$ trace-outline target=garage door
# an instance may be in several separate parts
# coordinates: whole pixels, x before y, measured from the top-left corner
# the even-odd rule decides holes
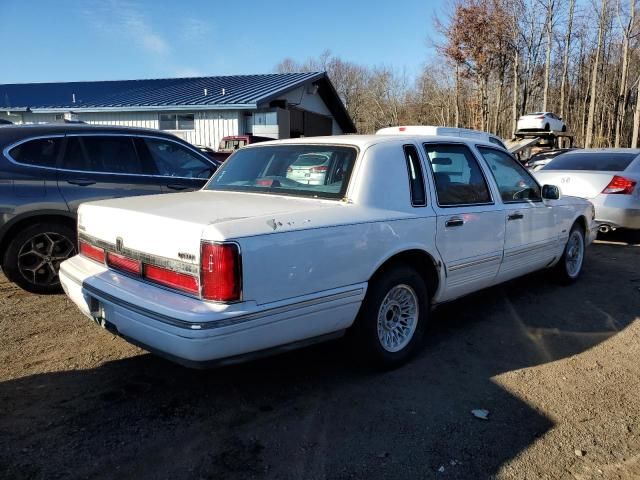
[[[331,117],[299,109],[290,109],[290,134],[291,138],[297,138],[303,136],[317,136],[332,135],[332,121]]]

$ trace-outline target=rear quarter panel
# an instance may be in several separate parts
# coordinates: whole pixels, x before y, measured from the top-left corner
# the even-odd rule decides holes
[[[426,218],[422,217],[399,219],[390,218],[385,220],[271,234],[239,239],[242,254],[244,299],[261,304],[325,291],[368,281],[373,274],[387,259],[400,252],[413,249],[423,250],[434,256],[435,217]]]

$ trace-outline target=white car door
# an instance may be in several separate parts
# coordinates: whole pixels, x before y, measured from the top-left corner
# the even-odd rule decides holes
[[[492,285],[495,281],[502,258],[505,230],[503,206],[493,198],[485,175],[470,147],[463,143],[428,142],[424,144],[431,184],[432,203],[437,216],[436,245],[445,265],[446,283],[438,301],[448,300],[480,289]]]
[[[540,187],[531,175],[519,163],[506,153],[496,148],[481,146],[476,147],[490,170],[496,185],[501,202],[504,206],[505,235],[504,256],[498,275],[498,281],[507,280],[547,266],[560,254],[559,245],[559,235],[554,208],[542,200]]]

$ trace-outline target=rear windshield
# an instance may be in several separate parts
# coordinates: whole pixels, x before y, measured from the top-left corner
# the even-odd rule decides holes
[[[236,152],[220,167],[205,188],[209,190],[226,191],[237,191],[334,199],[339,199],[344,197],[357,155],[357,148],[345,146],[315,145],[276,145],[243,149]],[[312,165],[322,164],[322,168],[313,168]],[[308,165],[308,169],[299,169],[303,165]]]
[[[629,165],[638,155],[637,153],[621,153],[596,152],[592,153],[572,153],[562,154],[556,157],[548,164],[544,168],[544,170],[576,170],[599,171],[615,171],[619,172],[625,170]]]

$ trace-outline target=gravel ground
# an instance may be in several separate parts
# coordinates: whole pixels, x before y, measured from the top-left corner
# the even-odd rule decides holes
[[[64,296],[36,296],[21,291],[0,276],[0,479],[28,478],[245,479],[357,479],[458,478],[543,479],[640,478],[640,238],[618,235],[590,247],[583,276],[575,286],[557,287],[546,274],[535,274],[443,306],[433,313],[425,348],[412,363],[392,372],[374,373],[355,368],[342,342],[335,342],[251,363],[206,371],[186,370],[129,345],[83,318]],[[488,420],[473,417],[472,409],[488,409]]]

